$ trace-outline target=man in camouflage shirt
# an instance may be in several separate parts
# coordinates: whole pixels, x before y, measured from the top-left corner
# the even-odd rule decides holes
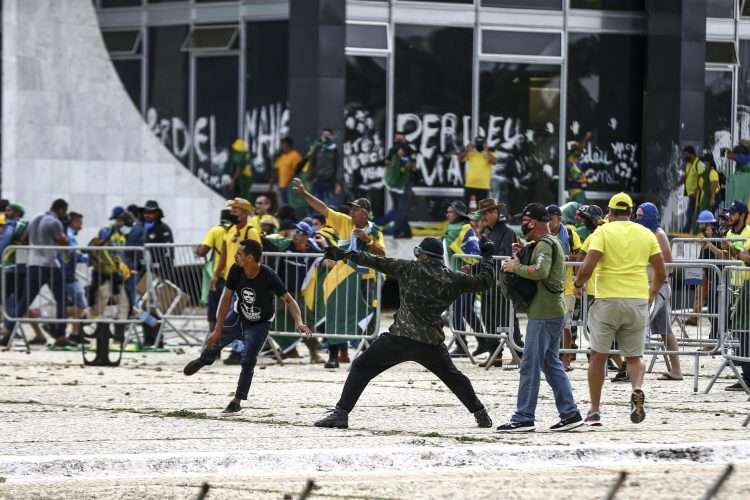
[[[326,258],[337,260],[347,259],[357,265],[369,267],[399,280],[400,305],[390,330],[377,338],[368,350],[354,361],[335,409],[329,415],[314,424],[319,427],[347,428],[349,414],[370,380],[389,368],[406,361],[417,362],[439,377],[475,417],[479,427],[492,427],[492,422],[484,406],[478,399],[468,378],[455,367],[446,348],[441,315],[461,294],[481,291],[494,286],[494,272],[491,257],[493,244],[486,240],[480,243],[483,257],[479,274],[475,276],[447,269],[443,264],[443,247],[439,239],[427,237],[414,250],[416,261],[410,261],[376,256],[363,252],[346,252],[335,247],[329,247],[326,251]]]

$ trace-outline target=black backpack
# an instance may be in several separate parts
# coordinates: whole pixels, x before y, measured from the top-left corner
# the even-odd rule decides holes
[[[504,296],[512,301],[515,311],[523,313],[527,312],[535,296],[538,289],[537,285],[538,281],[527,279],[510,272],[502,272],[499,281],[501,292]],[[517,255],[521,264],[528,266],[530,265],[534,249],[539,242],[544,242],[552,248],[552,263],[554,263],[557,257],[557,245],[546,238],[537,241],[537,242],[526,245],[519,251]],[[551,293],[562,293],[564,289],[554,290],[549,287],[545,279],[540,282]]]

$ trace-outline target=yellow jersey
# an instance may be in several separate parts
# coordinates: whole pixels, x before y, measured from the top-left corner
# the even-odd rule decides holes
[[[492,165],[487,157],[485,153],[477,151],[470,151],[465,154],[466,170],[466,174],[464,186],[467,188],[489,190],[491,183]]]
[[[213,253],[212,257],[213,263],[212,268],[212,272],[215,273],[218,267],[226,232],[226,228],[220,224],[211,228],[204,237],[201,245],[208,247]]]
[[[339,238],[339,246],[347,246],[353,237],[353,233],[355,226],[350,216],[331,209],[329,209],[326,219],[326,224],[334,229]],[[382,231],[378,231],[374,237],[376,246],[381,247],[385,253],[385,243]],[[375,276],[375,272],[371,270],[363,276],[367,279],[373,279]]]
[[[237,226],[233,225],[226,231],[224,239],[227,255],[223,272],[223,278],[227,280],[230,269],[235,262],[235,258],[240,242],[247,239],[254,240],[262,244],[261,239],[258,232],[248,223],[241,229],[237,228]]]
[[[661,253],[661,249],[655,236],[650,230],[639,224],[629,221],[612,221],[599,227],[587,240],[588,251],[599,251],[602,255],[597,265],[597,275],[595,283],[595,295],[597,299],[618,298],[640,299],[649,300],[649,289],[647,269],[651,257]]]

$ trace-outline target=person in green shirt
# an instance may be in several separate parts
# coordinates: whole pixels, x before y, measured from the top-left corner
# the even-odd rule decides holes
[[[393,204],[394,226],[394,238],[411,238],[411,230],[408,216],[409,212],[408,201],[412,171],[416,171],[416,153],[406,140],[404,132],[395,132],[393,145],[386,156],[385,163],[386,168],[384,180],[385,187],[390,193]]]
[[[564,326],[565,306],[563,298],[565,273],[564,268],[565,255],[559,241],[550,234],[548,213],[544,205],[532,202],[524,208],[521,219],[523,236],[534,245],[530,265],[522,265],[516,253],[511,259],[503,261],[502,270],[537,282],[537,291],[529,307],[524,351],[520,368],[520,379],[517,398],[517,410],[509,422],[496,428],[500,432],[530,432],[535,430],[535,413],[540,383],[540,372],[544,372],[546,381],[552,387],[560,421],[551,427],[551,431],[567,431],[583,425],[583,420],[573,397],[571,385],[559,356],[559,349]]]

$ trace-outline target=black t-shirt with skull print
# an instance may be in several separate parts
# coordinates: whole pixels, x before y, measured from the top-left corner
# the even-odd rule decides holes
[[[247,278],[242,268],[235,263],[231,268],[226,283],[226,288],[236,293],[237,298],[235,311],[244,323],[253,323],[269,321],[273,318],[275,311],[274,296],[283,296],[287,291],[277,274],[269,266],[261,265],[260,272],[252,279]]]

